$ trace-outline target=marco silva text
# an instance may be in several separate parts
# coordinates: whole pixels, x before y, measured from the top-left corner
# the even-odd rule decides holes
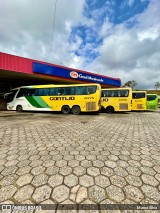
[[[137,206],[137,210],[158,210],[159,208],[158,209],[157,205],[152,204],[154,205],[145,204],[143,205],[139,205]],[[160,206],[159,205],[159,207],[160,207]]]

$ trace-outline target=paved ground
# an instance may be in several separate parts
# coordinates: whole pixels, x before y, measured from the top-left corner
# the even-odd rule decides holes
[[[113,114],[105,114],[83,115],[77,116],[46,113],[27,113],[5,112],[0,111],[0,203],[26,203],[90,203],[105,203],[110,204],[119,203],[124,204],[145,203],[156,204],[160,202],[160,111],[156,112],[148,112]],[[110,211],[100,211],[104,213]]]

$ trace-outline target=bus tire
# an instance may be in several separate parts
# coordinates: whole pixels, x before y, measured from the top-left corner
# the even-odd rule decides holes
[[[68,105],[64,105],[62,108],[61,112],[64,114],[69,114],[70,112],[70,107]]]
[[[113,113],[114,111],[114,107],[113,106],[109,106],[106,108],[106,112],[109,113]]]
[[[71,112],[73,113],[71,114],[78,115],[79,115],[81,111],[80,107],[78,105],[74,105],[76,106],[73,106]]]
[[[16,110],[18,112],[22,112],[23,110],[22,106],[21,105],[17,105]]]

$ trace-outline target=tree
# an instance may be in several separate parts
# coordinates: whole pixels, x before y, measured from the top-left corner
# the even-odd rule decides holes
[[[123,87],[131,87],[133,89],[137,84],[135,80],[131,80],[133,81],[129,81],[124,84]]]
[[[156,90],[160,87],[160,83],[158,82],[155,83]]]

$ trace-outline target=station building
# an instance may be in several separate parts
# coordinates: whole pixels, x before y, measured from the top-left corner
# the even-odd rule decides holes
[[[30,59],[13,55],[0,52],[0,96],[2,97],[4,93],[9,92],[13,88],[20,86],[30,85],[53,84],[67,84],[90,83],[99,83],[102,87],[106,88],[119,87],[121,86],[121,80],[118,78],[114,78],[103,75],[87,72],[82,70],[74,69],[58,65]]]

